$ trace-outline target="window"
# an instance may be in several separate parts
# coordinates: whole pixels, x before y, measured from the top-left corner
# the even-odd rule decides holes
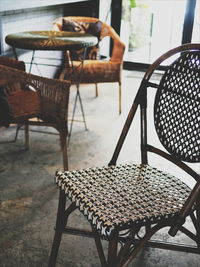
[[[125,68],[136,68],[148,65],[165,52],[170,49],[180,45],[183,43],[194,42],[200,42],[200,0],[119,0],[122,6],[121,23],[120,36],[126,45],[126,49],[124,58],[125,64]],[[115,12],[114,9],[111,11]]]

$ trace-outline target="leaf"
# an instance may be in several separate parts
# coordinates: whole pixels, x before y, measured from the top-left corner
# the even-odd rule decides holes
[[[130,4],[131,8],[135,8],[137,6],[136,1],[137,0],[130,0]]]

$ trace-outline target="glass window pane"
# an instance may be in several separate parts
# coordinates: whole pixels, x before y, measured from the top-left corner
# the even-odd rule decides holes
[[[151,63],[159,56],[166,51],[181,44],[183,26],[186,4],[186,0],[175,0],[171,1],[167,0],[135,0],[135,7],[131,7],[130,0],[123,0],[121,32],[121,37],[126,44],[125,61],[130,61],[144,63]]]

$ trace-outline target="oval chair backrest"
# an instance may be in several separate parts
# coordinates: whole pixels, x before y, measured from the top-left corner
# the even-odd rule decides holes
[[[184,161],[191,162],[200,162],[200,51],[189,51],[181,54],[179,58],[170,65],[165,72],[160,82],[155,100],[154,111],[154,120],[156,131],[161,142],[168,152],[174,156]]]

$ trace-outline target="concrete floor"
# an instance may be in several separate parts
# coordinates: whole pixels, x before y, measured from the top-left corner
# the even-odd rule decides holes
[[[29,151],[23,150],[24,144],[23,131],[20,131],[18,142],[0,145],[0,243],[0,267],[40,267],[47,266],[48,258],[53,238],[58,199],[58,189],[54,182],[54,174],[56,170],[63,169],[58,136],[54,135],[31,132],[31,147]],[[123,72],[123,113],[118,116],[118,96],[116,84],[106,84],[100,85],[99,98],[94,97],[94,86],[90,85],[81,86],[81,90],[86,116],[88,131],[85,131],[82,123],[75,122],[69,146],[69,161],[70,169],[76,169],[88,167],[106,165],[109,161],[136,91],[141,80],[141,76],[133,77],[132,73]],[[71,236],[63,236],[57,262],[57,267],[99,267],[100,265],[93,239],[89,239]],[[146,249],[141,252],[130,266],[135,267],[200,267],[200,255],[179,253],[154,249]],[[139,143],[135,137],[139,134],[138,127],[138,117],[135,124],[132,128],[119,158],[119,163],[128,162],[138,162],[140,158],[138,153]],[[152,156],[151,160],[154,165],[166,170],[170,168],[174,174],[179,174],[188,183],[187,177],[181,173],[176,173],[175,168],[165,162],[161,162]],[[0,140],[11,140],[15,132],[15,128],[11,127],[7,129],[0,129]],[[77,210],[71,220],[87,227],[87,223]],[[167,240],[169,236],[164,232],[160,238]],[[178,235],[177,241],[184,239],[183,235]],[[71,102],[73,102],[74,92],[72,87]],[[79,110],[76,115],[79,116]]]

